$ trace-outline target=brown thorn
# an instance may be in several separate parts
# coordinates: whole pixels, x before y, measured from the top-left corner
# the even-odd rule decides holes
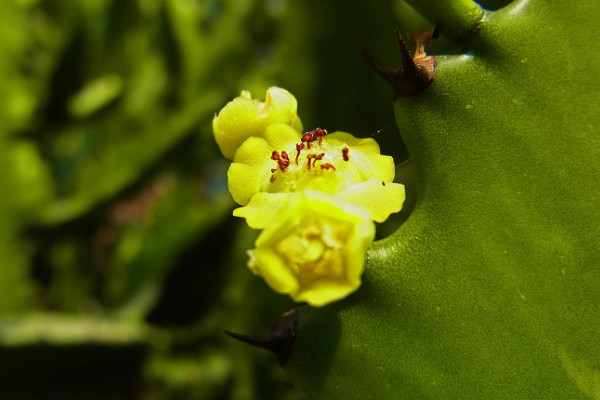
[[[400,32],[396,28],[394,31],[398,41],[400,49],[402,61],[401,68],[391,69],[383,65],[365,50],[363,48],[363,53],[368,61],[378,74],[382,76],[394,89],[394,100],[403,97],[408,97],[417,95],[431,85],[436,73],[436,61],[434,56],[426,56],[424,49],[424,44],[432,37],[434,29],[415,34],[412,37],[418,38],[417,47],[417,53],[413,59]]]

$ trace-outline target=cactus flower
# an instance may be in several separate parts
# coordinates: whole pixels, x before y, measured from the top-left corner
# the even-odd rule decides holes
[[[247,139],[254,136],[260,137],[269,125],[276,123],[282,123],[291,127],[298,132],[302,132],[302,125],[297,113],[297,101],[287,90],[276,87],[272,87],[267,90],[265,101],[261,102],[251,98],[249,91],[242,91],[241,95],[227,104],[213,119],[213,128],[215,139],[225,157],[232,159],[239,146]]]
[[[240,208],[239,216],[244,216],[251,226],[264,229],[255,242],[256,248],[250,251],[249,267],[257,274],[263,277],[270,286],[278,292],[288,294],[296,301],[303,301],[313,306],[322,306],[345,297],[357,289],[361,283],[361,277],[364,267],[366,251],[374,239],[375,230],[369,214],[362,208],[327,194],[310,190],[297,193],[261,193],[254,197],[247,206]]]
[[[289,295],[295,300],[319,307],[348,296],[360,286],[367,250],[374,239],[375,230],[374,222],[383,222],[390,214],[401,210],[404,199],[404,186],[393,182],[395,171],[393,158],[380,154],[379,145],[372,139],[359,139],[346,132],[335,132],[331,134],[320,128],[303,133],[299,118],[296,114],[296,100],[286,90],[270,87],[264,104],[252,99],[247,91],[224,107],[213,121],[214,134],[223,154],[234,160],[228,171],[228,185],[234,200],[243,206],[234,210],[234,215],[245,219],[250,227],[263,230],[256,241],[254,249],[249,251],[250,258],[248,265],[253,272],[263,277],[274,290]]]
[[[398,212],[401,208],[404,200],[404,185],[392,182],[395,171],[393,159],[388,156],[381,155],[378,144],[372,139],[359,139],[346,132],[336,132],[329,134],[320,128],[302,135],[286,124],[274,124],[269,126],[261,137],[251,137],[239,147],[228,173],[229,188],[235,201],[242,205],[248,204],[256,193],[278,193],[297,192],[308,189],[336,195],[341,199],[363,207],[375,222],[382,222],[392,213]]]

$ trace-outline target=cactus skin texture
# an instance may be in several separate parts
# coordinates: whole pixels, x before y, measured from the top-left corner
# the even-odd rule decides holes
[[[398,126],[416,162],[420,181],[419,199],[413,214],[395,234],[374,244],[369,252],[363,287],[349,298],[320,309],[299,307],[296,338],[285,369],[298,388],[310,398],[327,400],[344,399],[600,399],[600,77],[600,43],[595,33],[600,7],[598,0],[520,0],[496,12],[488,12],[467,32],[461,24],[476,14],[471,9],[462,21],[454,8],[450,21],[436,20],[440,31],[465,43],[466,55],[437,56],[438,69],[434,84],[415,97],[400,98],[394,103]],[[440,8],[451,2],[413,1],[409,2],[424,15],[444,18]]]

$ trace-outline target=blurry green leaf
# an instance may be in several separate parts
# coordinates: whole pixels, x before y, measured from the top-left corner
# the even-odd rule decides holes
[[[27,314],[26,318],[20,317],[0,318],[0,346],[22,346],[37,342],[42,342],[54,345],[68,345],[78,343],[98,343],[125,344],[135,342],[147,342],[149,333],[148,329],[140,324],[106,319],[54,314]]]
[[[116,98],[121,94],[123,86],[123,81],[119,75],[111,74],[96,79],[89,83],[69,101],[68,108],[70,112],[74,117],[81,118],[87,117],[98,111]]]
[[[9,158],[10,168],[5,170],[5,174],[13,174],[12,178],[16,187],[12,194],[12,200],[21,213],[27,213],[26,217],[30,218],[34,212],[34,208],[41,206],[49,202],[53,194],[53,190],[48,166],[41,158],[33,143],[23,141],[17,142],[16,141],[11,143],[9,154],[5,155]]]
[[[194,132],[194,128],[199,120],[207,119],[223,100],[219,93],[209,92],[179,113],[165,121],[157,121],[157,116],[149,117],[154,124],[145,124],[143,132],[127,132],[124,125],[119,126],[118,141],[111,146],[106,147],[102,153],[93,158],[86,158],[78,169],[75,183],[76,188],[72,196],[59,200],[42,210],[39,217],[42,224],[49,225],[63,223],[80,215],[99,203],[108,200],[117,194],[137,179],[169,150],[186,136]]]

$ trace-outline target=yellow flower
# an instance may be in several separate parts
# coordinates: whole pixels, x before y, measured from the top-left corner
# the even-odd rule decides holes
[[[261,137],[250,137],[239,147],[228,173],[228,182],[230,191],[235,201],[242,205],[248,204],[256,193],[279,193],[298,192],[308,189],[336,195],[340,199],[363,207],[375,222],[382,222],[392,213],[398,212],[402,207],[404,199],[404,186],[393,182],[395,169],[392,157],[381,155],[378,144],[372,139],[359,139],[346,132],[337,132],[327,135],[326,131],[318,129],[302,135],[288,125],[282,124],[271,124]]]
[[[392,157],[381,155],[378,144],[372,139],[359,139],[346,132],[329,133],[319,128],[303,133],[294,97],[283,89],[269,88],[264,104],[253,100],[247,91],[226,105],[213,120],[215,138],[223,154],[234,161],[228,171],[228,185],[234,200],[243,206],[234,210],[234,215],[245,219],[250,227],[263,230],[250,253],[249,267],[278,292],[289,294],[295,301],[303,301],[315,306],[322,306],[347,296],[360,286],[367,250],[374,239],[374,222],[383,222],[391,214],[401,210],[404,199],[404,186],[393,182],[395,169]]]
[[[290,126],[298,132],[302,132],[302,125],[297,113],[297,102],[293,95],[284,89],[276,87],[271,87],[267,91],[264,103],[251,98],[250,92],[243,91],[240,96],[227,104],[213,119],[213,129],[216,141],[225,157],[232,159],[239,146],[248,138],[254,136],[260,137],[269,125],[275,123],[282,123]]]
[[[304,301],[313,306],[322,306],[345,297],[356,290],[361,285],[361,277],[364,267],[366,251],[374,239],[374,225],[368,213],[356,205],[340,200],[334,196],[310,190],[297,193],[259,193],[244,207],[238,209],[238,215],[245,217],[250,225],[263,230],[255,244],[256,248],[250,251],[249,267],[257,274],[262,276],[271,287],[278,292],[288,294],[295,300],[300,302]]]

